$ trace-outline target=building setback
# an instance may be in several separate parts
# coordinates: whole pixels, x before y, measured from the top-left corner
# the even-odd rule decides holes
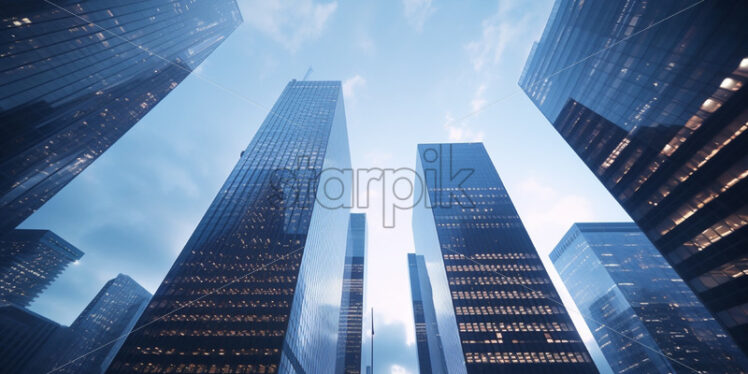
[[[364,290],[366,247],[366,215],[362,213],[351,213],[349,222],[347,238],[340,313],[337,347],[336,373],[361,374],[363,304],[364,300]]]
[[[408,262],[411,296],[414,318],[419,369],[420,374],[447,373],[443,349],[439,333],[429,277],[425,261],[423,256],[409,253]]]
[[[748,89],[748,15],[743,1],[735,0],[694,2],[685,0],[606,2],[574,0],[557,0],[541,39],[533,47],[519,82],[524,91],[567,142],[624,208],[665,258],[733,337],[744,352],[748,352],[748,201],[748,157]]]
[[[639,372],[654,373],[692,373],[694,369],[700,372],[721,373],[735,373],[748,368],[746,359],[732,340],[678,275],[634,223],[576,223],[567,233],[551,253],[550,257],[579,309],[588,320],[592,333],[611,367],[617,373]],[[601,325],[606,325],[619,333],[612,333]]]
[[[46,202],[105,151],[169,93],[220,44],[243,21],[235,0],[111,0],[79,1],[12,1],[4,3],[0,32],[0,233],[13,229]]]
[[[107,372],[116,373],[167,371],[268,373],[275,372],[334,372],[349,210],[339,206],[350,200],[350,186],[344,189],[340,199],[329,198],[317,187],[326,182],[322,170],[351,168],[341,83],[337,81],[294,81],[287,85],[197,227],[143,314],[134,333],[129,336]]]
[[[0,237],[0,302],[13,303],[25,308],[50,285],[63,271],[69,264],[79,260],[84,253],[49,230],[35,230],[15,229]]]
[[[417,172],[426,188],[413,213],[413,227],[417,254],[423,254],[429,272],[438,327],[449,373],[597,373],[596,368],[557,293],[482,143],[463,143],[459,144],[422,144],[418,146]]]

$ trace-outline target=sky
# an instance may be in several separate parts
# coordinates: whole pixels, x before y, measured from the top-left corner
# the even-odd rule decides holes
[[[599,356],[588,332],[546,256],[574,222],[631,220],[518,87],[517,82],[533,41],[538,40],[552,7],[552,0],[521,1],[447,2],[423,0],[376,2],[349,2],[300,0],[279,2],[238,0],[245,21],[212,55],[111,148],[20,227],[50,229],[86,253],[78,263],[69,267],[30,309],[64,324],[70,324],[106,281],[123,272],[154,292],[278,96],[290,79],[301,79],[310,66],[313,70],[309,80],[342,80],[353,168],[414,168],[417,143],[483,141],[530,235],[594,356]],[[375,373],[418,373],[406,254],[414,251],[410,210],[397,210],[393,227],[385,227],[381,204],[386,194],[375,186],[368,209],[361,209],[368,217],[367,302],[376,311]],[[368,342],[363,348],[364,360],[370,359]]]

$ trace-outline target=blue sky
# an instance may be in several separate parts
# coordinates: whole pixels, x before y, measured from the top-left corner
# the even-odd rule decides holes
[[[343,81],[353,168],[414,168],[417,142],[483,141],[540,253],[545,256],[575,221],[629,221],[625,213],[520,90],[517,81],[533,41],[538,38],[550,12],[552,1],[445,2],[422,0],[378,2],[316,2],[305,0],[279,3],[239,0],[245,21],[197,70],[100,158],[21,226],[51,229],[86,253],[78,264],[72,266],[32,305],[32,309],[62,323],[69,324],[106,281],[121,272],[130,275],[153,293],[288,80],[302,77],[310,65],[314,70],[310,79],[331,79]],[[368,300],[375,309],[377,326],[376,373],[416,373],[417,368],[405,253],[413,251],[410,211],[398,211],[393,229],[382,227],[381,194],[372,193],[373,209],[366,210],[369,217]],[[479,110],[463,121],[455,120]]]

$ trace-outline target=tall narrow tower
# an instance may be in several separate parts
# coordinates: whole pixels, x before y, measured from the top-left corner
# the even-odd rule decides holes
[[[518,215],[482,143],[422,144],[418,146],[417,170],[425,185],[425,193],[412,214],[416,252],[424,256],[431,284],[438,325],[449,373],[597,373],[596,368],[556,291],[547,272]]]
[[[4,1],[0,31],[0,233],[12,229],[38,209],[105,151],[156,105],[201,63],[243,21],[235,0],[69,0],[65,1]]]
[[[338,354],[336,366],[336,373],[343,374],[361,374],[363,305],[364,299],[365,261],[367,248],[366,217],[365,213],[351,213],[350,218],[346,248],[341,305],[338,340],[337,346]]]
[[[143,315],[110,367],[109,373],[169,371],[265,373],[278,372],[333,373],[335,368],[338,326],[349,210],[343,207],[350,199],[350,186],[334,191],[338,179],[326,179],[324,172],[351,168],[341,83],[337,81],[294,81],[287,85],[163,281]]]

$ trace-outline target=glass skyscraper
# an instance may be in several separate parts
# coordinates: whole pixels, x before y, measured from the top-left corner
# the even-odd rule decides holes
[[[243,21],[235,0],[109,0],[19,1],[3,1],[0,37],[0,233],[12,229],[40,207],[106,150],[173,89],[217,47]]]
[[[69,264],[78,260],[83,256],[83,252],[49,230],[37,230],[15,229],[0,237],[0,302],[9,302],[25,307],[29,305],[38,296],[57,278]]]
[[[697,2],[685,0],[607,2],[603,1],[557,0],[542,37],[533,47],[519,83],[530,98],[585,163],[620,203],[671,265],[734,338],[744,351],[748,352],[748,249],[748,157],[748,89],[748,15],[743,1],[735,0]]]
[[[361,374],[362,324],[363,313],[366,246],[367,239],[366,230],[366,215],[362,213],[351,213],[349,222],[346,248],[338,335],[336,373]]]
[[[287,85],[221,189],[152,299],[144,314],[109,368],[110,373],[148,372],[331,373],[335,370],[338,327],[349,212],[350,186],[341,190],[329,171],[351,168],[341,83],[337,81],[293,81]]]
[[[124,341],[121,337],[129,333],[148,304],[151,294],[127,275],[119,274],[116,278],[109,280],[76,319],[69,328],[63,329],[41,350],[37,365],[44,365],[44,370],[33,370],[38,372],[71,373],[104,373]]]
[[[419,370],[420,374],[446,374],[447,370],[444,358],[444,354],[438,327],[430,282],[424,256],[408,253],[408,262],[411,296],[414,318]]]
[[[416,252],[424,256],[431,284],[438,328],[442,342],[448,373],[597,373],[596,368],[557,293],[482,143],[422,144],[418,146],[417,172],[426,191],[413,212],[413,224]]]
[[[640,372],[653,373],[691,373],[695,371],[714,373],[736,373],[748,369],[748,363],[740,350],[673,269],[634,223],[576,223],[567,233],[549,255],[579,309],[588,319],[591,331],[612,369],[618,373]],[[613,333],[601,325],[607,325],[618,333]]]

